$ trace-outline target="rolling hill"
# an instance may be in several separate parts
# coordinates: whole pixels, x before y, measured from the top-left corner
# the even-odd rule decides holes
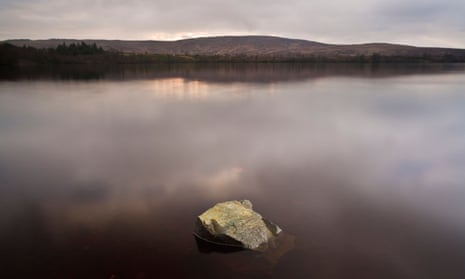
[[[342,57],[369,56],[375,54],[385,56],[401,56],[405,57],[426,55],[431,56],[440,56],[451,55],[465,57],[465,49],[417,47],[413,46],[382,43],[356,44],[346,45],[328,44],[311,41],[267,36],[224,36],[220,37],[210,37],[180,40],[176,41],[136,41],[114,40],[83,40],[61,39],[35,40],[8,40],[4,42],[17,46],[29,46],[40,49],[47,48],[54,48],[63,43],[69,44],[83,42],[90,44],[94,43],[106,50],[125,53],[148,54],[189,55],[217,56],[275,57],[281,58],[290,57],[306,57],[310,56],[327,57]]]

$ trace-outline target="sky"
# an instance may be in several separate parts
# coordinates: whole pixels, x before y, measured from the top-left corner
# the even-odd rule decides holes
[[[437,46],[465,48],[465,0],[459,0],[275,0],[238,0],[232,1],[194,0],[92,0],[66,1],[62,0],[0,0],[0,40],[20,38],[38,39],[57,38],[142,40],[172,40],[197,37],[228,35],[269,35],[310,40],[331,43],[350,43],[383,42],[408,44],[422,46]]]

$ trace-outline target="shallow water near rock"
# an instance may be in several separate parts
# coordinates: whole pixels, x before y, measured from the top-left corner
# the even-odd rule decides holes
[[[465,66],[460,64],[404,65],[194,65],[156,67],[138,66],[111,68],[64,67],[51,69],[19,69],[0,72],[0,276],[4,278],[463,278],[465,253],[465,109]],[[257,211],[295,237],[286,240],[287,253],[263,254],[251,251],[220,250],[197,243],[192,234],[193,222],[199,214],[219,201],[246,199],[252,200]]]

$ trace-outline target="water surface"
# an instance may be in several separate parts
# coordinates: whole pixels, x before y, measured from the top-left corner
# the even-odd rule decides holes
[[[0,94],[0,273],[7,278],[464,278],[465,267],[465,66],[460,64],[406,65],[224,65],[100,68],[87,67],[1,71]],[[249,198],[258,211],[296,237],[295,248],[274,262],[255,252],[221,253],[200,248],[191,234],[196,216],[217,201]]]

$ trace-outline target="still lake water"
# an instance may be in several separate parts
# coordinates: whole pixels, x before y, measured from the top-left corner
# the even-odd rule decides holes
[[[362,278],[465,278],[465,65],[389,65],[385,66],[315,65],[270,65],[229,65],[114,68],[110,69],[70,68],[1,72],[0,85],[0,278]],[[246,251],[227,253],[207,249],[195,241],[192,231],[196,216],[216,202],[248,198],[258,211],[295,237],[295,247],[273,262],[262,254]]]

